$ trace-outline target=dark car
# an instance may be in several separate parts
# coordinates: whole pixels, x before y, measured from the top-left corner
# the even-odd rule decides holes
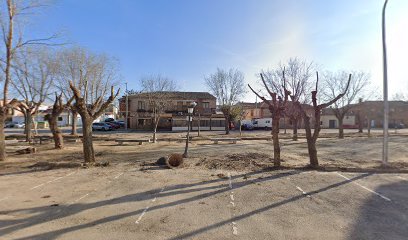
[[[96,130],[109,131],[113,129],[112,126],[109,125],[109,124],[101,122],[97,123],[93,123],[92,126],[92,130],[94,131]]]
[[[119,129],[120,127],[120,125],[115,123],[116,122],[104,122],[109,125],[114,129]]]
[[[103,121],[106,122],[113,122],[116,120],[113,118],[107,118]]]
[[[117,120],[119,121],[114,121],[114,123],[115,123],[122,127],[125,127],[125,122],[121,120]]]

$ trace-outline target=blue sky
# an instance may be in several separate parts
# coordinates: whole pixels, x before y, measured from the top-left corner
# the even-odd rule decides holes
[[[59,32],[63,34],[65,40],[98,52],[106,53],[120,60],[122,78],[129,83],[129,88],[137,89],[139,77],[152,73],[160,73],[177,81],[183,90],[198,91],[207,91],[203,77],[213,72],[218,68],[237,68],[244,72],[248,83],[256,84],[256,75],[261,69],[274,68],[280,61],[284,61],[291,57],[300,57],[318,63],[322,69],[332,70],[345,69],[366,71],[371,73],[373,84],[382,92],[381,17],[382,0],[256,0],[98,0],[59,0],[34,19],[32,27],[37,32],[43,34]],[[408,91],[408,71],[406,71],[408,51],[408,0],[389,0],[388,13],[389,75],[390,95],[402,91]],[[255,97],[248,93],[244,100],[254,101]]]

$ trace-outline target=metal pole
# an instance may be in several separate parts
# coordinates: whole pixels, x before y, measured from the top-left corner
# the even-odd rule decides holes
[[[187,127],[188,125],[188,130],[186,139],[186,143],[185,150],[183,156],[184,158],[188,158],[188,147],[189,143],[190,127],[190,123],[191,117],[189,114],[188,118]]]
[[[199,116],[198,121],[198,136],[200,136],[200,131],[201,117],[200,113],[197,115],[199,115],[198,118]]]
[[[383,58],[383,87],[384,109],[383,131],[383,153],[382,164],[387,166],[388,162],[388,116],[389,112],[388,91],[387,69],[387,60],[386,39],[386,35],[385,16],[385,12],[388,1],[389,0],[385,0],[384,5],[382,11],[382,36]]]
[[[125,83],[126,85],[126,105],[125,120],[125,130],[128,130],[128,95],[127,82]]]

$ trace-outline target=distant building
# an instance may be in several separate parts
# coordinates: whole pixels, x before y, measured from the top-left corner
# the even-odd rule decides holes
[[[216,113],[216,98],[208,92],[166,92],[166,97],[165,110],[162,114],[158,125],[158,129],[163,130],[182,131],[187,130],[187,125],[186,116],[188,106],[195,101],[197,105],[194,110],[193,125],[193,130],[197,130],[199,125],[201,130],[225,130],[225,119],[223,115]],[[132,129],[143,129],[147,130],[153,128],[153,114],[152,109],[149,105],[149,95],[146,93],[140,93],[136,94],[128,95],[128,126]],[[126,113],[126,97],[124,96],[119,99],[119,118],[125,119]]]

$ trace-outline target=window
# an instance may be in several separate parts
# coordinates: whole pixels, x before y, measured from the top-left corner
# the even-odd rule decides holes
[[[210,108],[209,102],[203,102],[202,105],[203,103],[203,108],[206,109]]]
[[[58,121],[63,121],[63,117],[58,117]]]
[[[144,119],[138,119],[138,125],[140,126],[144,126],[145,124],[145,123]]]
[[[138,101],[138,109],[143,110],[145,109],[145,102],[143,101]]]

